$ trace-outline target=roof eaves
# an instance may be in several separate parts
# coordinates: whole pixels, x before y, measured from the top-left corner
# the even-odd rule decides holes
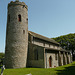
[[[41,35],[33,32],[31,31],[28,32],[35,37],[45,40],[49,42],[51,42],[55,44],[58,44],[59,46],[59,43],[52,39]]]

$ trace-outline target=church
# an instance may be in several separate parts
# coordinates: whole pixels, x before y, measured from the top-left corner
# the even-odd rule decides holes
[[[42,68],[52,68],[68,64],[72,62],[72,58],[71,53],[69,50],[65,50],[61,48],[59,43],[52,39],[41,35],[31,31],[28,31],[28,9],[27,5],[23,2],[21,2],[18,0],[14,1],[11,1],[8,5],[7,21],[7,25],[6,38],[5,56],[5,58],[4,63],[6,68],[22,68],[27,67]]]

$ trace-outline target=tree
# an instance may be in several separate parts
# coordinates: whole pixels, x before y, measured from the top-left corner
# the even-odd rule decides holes
[[[4,53],[0,53],[0,65],[3,65]]]
[[[59,42],[61,47],[67,50],[72,50],[72,54],[74,52],[75,48],[75,33],[73,34],[69,34],[58,37],[52,39],[56,40],[55,41]]]

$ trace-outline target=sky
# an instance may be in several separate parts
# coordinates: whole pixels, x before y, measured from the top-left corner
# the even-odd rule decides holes
[[[52,38],[57,37],[63,35],[65,35],[71,33],[75,33],[75,0],[20,0],[18,1],[25,2],[28,7],[28,30],[40,34],[49,38]],[[9,2],[10,4],[10,1],[16,1],[14,0],[0,0],[0,52],[5,52],[5,48],[6,34],[7,17],[7,8]]]

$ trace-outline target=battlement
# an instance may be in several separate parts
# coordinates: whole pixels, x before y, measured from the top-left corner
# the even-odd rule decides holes
[[[27,10],[28,8],[28,7],[24,2],[14,1],[15,2],[11,1],[8,5],[8,9],[11,5],[12,6],[20,5],[26,8]]]

